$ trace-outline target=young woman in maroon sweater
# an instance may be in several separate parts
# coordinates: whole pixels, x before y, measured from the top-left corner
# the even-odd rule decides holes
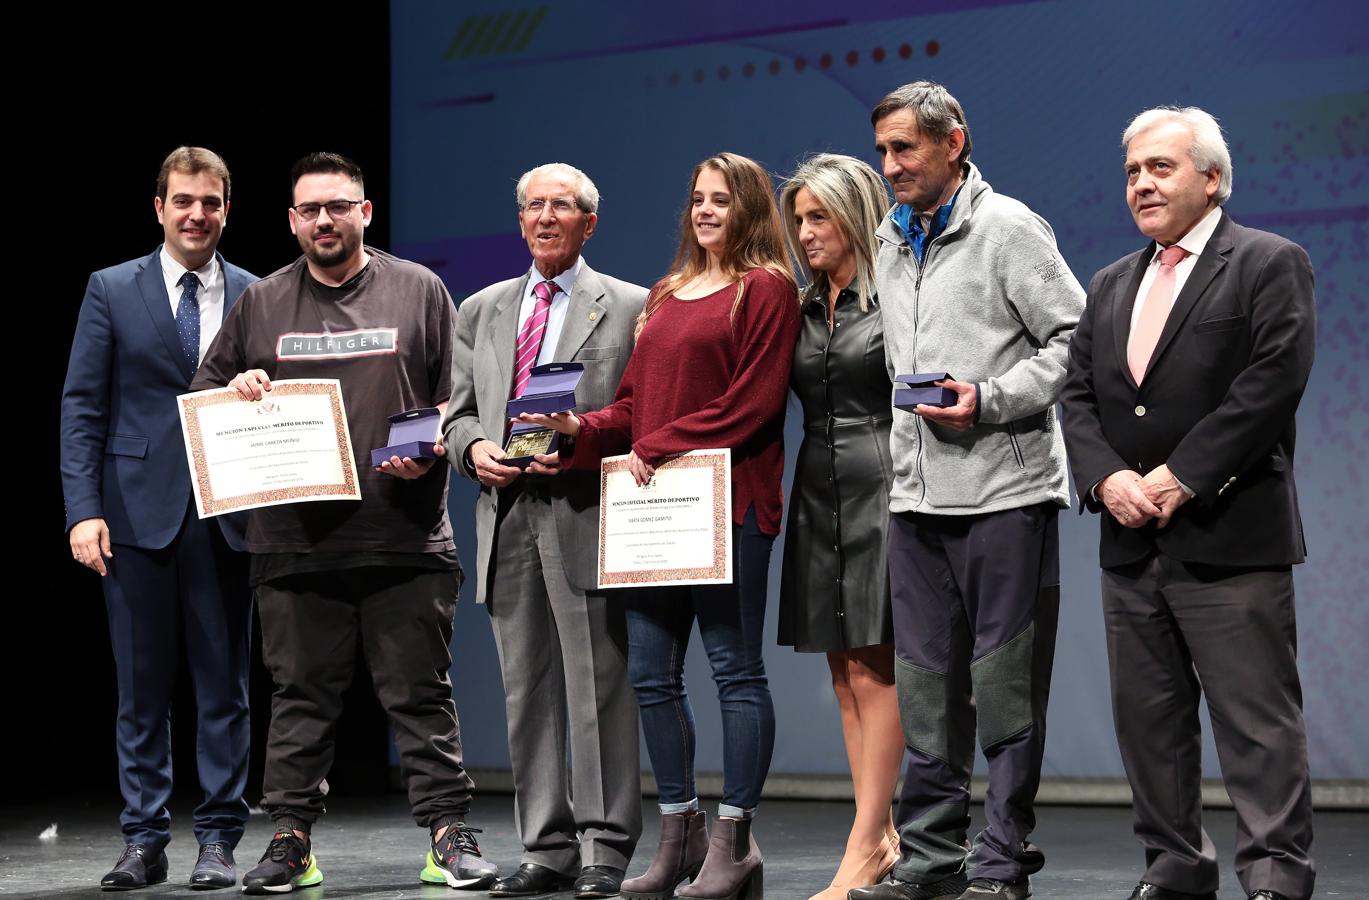
[[[595,413],[524,417],[575,438],[559,461],[568,468],[595,468],[604,456],[630,451],[629,469],[642,485],[664,459],[696,449],[729,447],[732,452],[733,584],[639,589],[627,599],[630,673],[638,696],[646,740],[660,794],[661,844],[647,873],[623,883],[623,897],[667,898],[687,876],[695,879],[678,894],[689,899],[761,895],[761,858],[749,828],[771,760],[774,740],[774,712],[761,656],[770,547],[781,526],[784,402],[799,325],[799,303],[769,176],[753,160],[724,152],[695,167],[673,272],[654,286],[639,320],[637,342],[613,404]],[[711,840],[706,837],[706,816],[699,811],[694,781],[694,720],[682,679],[685,651],[695,620],[710,661],[722,711],[724,738],[724,790]]]

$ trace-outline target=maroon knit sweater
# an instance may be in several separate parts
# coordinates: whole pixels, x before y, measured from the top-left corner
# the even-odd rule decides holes
[[[692,301],[669,296],[641,331],[612,405],[581,416],[583,429],[562,460],[568,468],[595,469],[603,457],[632,451],[653,466],[672,456],[698,449],[731,448],[733,521],[741,525],[748,507],[755,504],[758,527],[769,536],[778,534],[782,521],[783,418],[789,374],[800,322],[796,290],[785,278],[759,268],[744,275],[745,293],[734,321],[730,317],[736,285]]]

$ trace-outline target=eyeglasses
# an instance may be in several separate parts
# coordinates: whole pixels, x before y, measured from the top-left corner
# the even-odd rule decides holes
[[[303,221],[312,221],[317,219],[321,210],[326,210],[331,219],[341,219],[349,216],[353,206],[361,205],[365,200],[348,200],[342,199],[320,204],[315,202],[301,203],[291,207]]]
[[[571,214],[580,208],[576,200],[569,198],[555,198],[550,200],[536,199],[530,200],[525,203],[522,212],[539,217],[549,205],[553,214],[558,217]]]

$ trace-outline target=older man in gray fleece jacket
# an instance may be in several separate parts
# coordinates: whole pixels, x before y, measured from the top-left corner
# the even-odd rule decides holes
[[[1043,866],[1043,855],[1027,839],[1033,827],[1059,598],[1057,513],[1069,504],[1064,447],[1053,408],[1066,373],[1067,346],[1084,305],[1084,292],[1059,254],[1049,225],[1021,203],[994,192],[969,159],[971,142],[961,105],[940,85],[920,81],[894,90],[872,112],[877,150],[898,202],[880,227],[876,277],[885,328],[887,360],[892,375],[947,371],[955,405],[895,410],[891,441],[894,474],[888,547],[901,718],[910,756],[897,814],[902,854],[892,882],[851,891],[852,900],[1019,899],[1030,897],[1029,876]],[[985,827],[967,854],[969,791],[976,729],[990,768]]]

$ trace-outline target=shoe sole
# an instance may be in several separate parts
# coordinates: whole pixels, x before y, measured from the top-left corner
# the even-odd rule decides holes
[[[242,892],[246,894],[273,894],[288,893],[298,889],[304,889],[321,884],[323,879],[321,877],[307,883],[293,881],[284,885],[259,885],[253,886],[243,885]]]
[[[560,892],[564,892],[573,888],[573,881],[567,881],[564,883],[559,883],[544,890],[536,891],[497,891],[491,890],[488,892],[490,897],[532,897],[543,896]]]
[[[133,890],[137,890],[166,882],[168,877],[168,873],[162,872],[157,874],[149,874],[143,884],[139,885],[100,885],[101,892],[121,892]]]

